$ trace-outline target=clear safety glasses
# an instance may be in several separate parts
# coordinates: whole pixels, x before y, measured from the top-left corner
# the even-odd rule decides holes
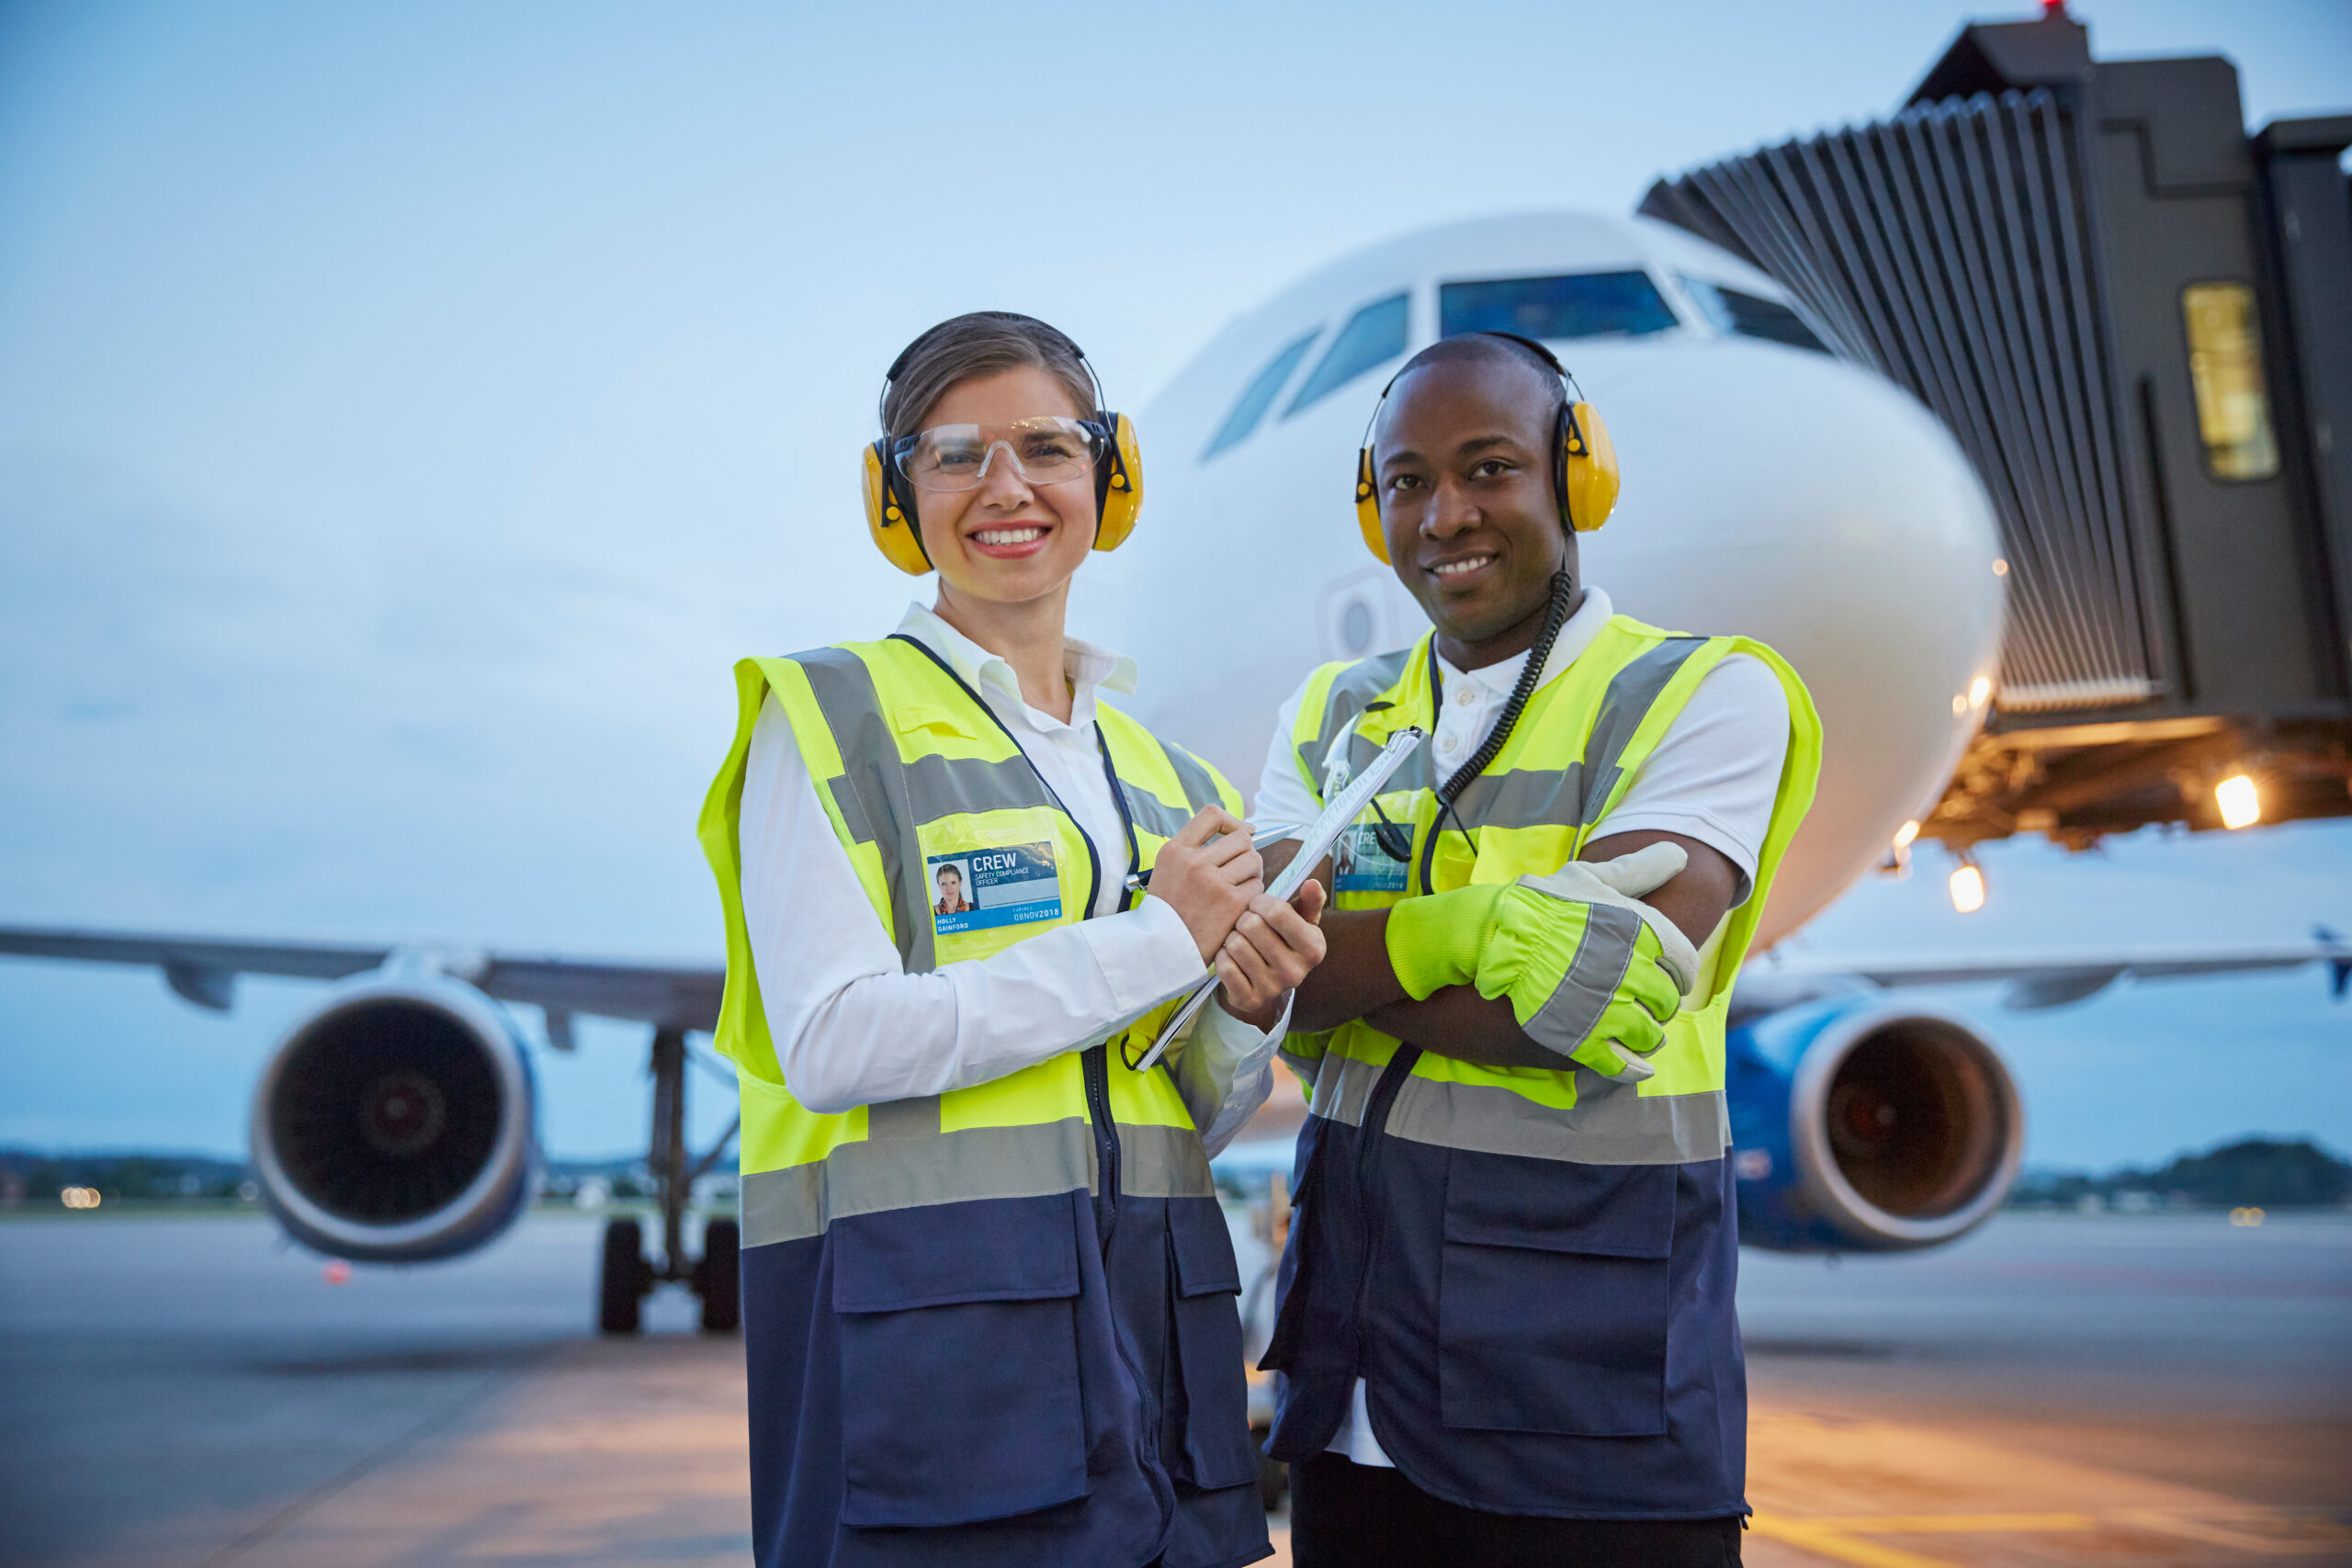
[[[952,424],[930,428],[894,443],[891,452],[900,472],[918,488],[955,492],[980,486],[1001,455],[1025,482],[1035,485],[1058,484],[1090,475],[1104,456],[1111,438],[1106,429],[1095,422],[1052,416],[1040,416],[1004,424]]]

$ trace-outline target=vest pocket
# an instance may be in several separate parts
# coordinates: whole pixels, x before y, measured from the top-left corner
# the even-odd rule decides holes
[[[1163,1456],[1172,1475],[1204,1491],[1236,1485],[1257,1479],[1258,1457],[1248,1420],[1244,1345],[1238,1310],[1238,1271],[1222,1210],[1214,1198],[1170,1199],[1168,1222],[1174,1296],[1172,1309],[1182,1440]]]
[[[1438,1318],[1441,1416],[1446,1426],[1462,1428],[1583,1436],[1645,1436],[1665,1433],[1665,1376],[1677,1167],[1576,1165],[1456,1150],[1453,1153],[1445,1204]]]
[[[933,1205],[838,1219],[829,1232],[833,1303],[840,1329],[845,1525],[934,1528],[1008,1517],[1080,1498],[1088,1490],[1076,1313],[1080,1287],[1074,1211],[1069,1195]]]

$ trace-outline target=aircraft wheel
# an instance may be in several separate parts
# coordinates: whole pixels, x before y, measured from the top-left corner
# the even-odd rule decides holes
[[[617,1218],[607,1221],[602,1247],[598,1326],[607,1335],[633,1335],[640,1330],[641,1303],[650,1284],[650,1266],[642,1253],[642,1224],[635,1218]]]
[[[740,1256],[740,1224],[735,1219],[710,1219],[705,1228],[705,1254],[695,1269],[695,1288],[701,1300],[701,1327],[707,1333],[733,1333],[739,1329],[741,1314]]]

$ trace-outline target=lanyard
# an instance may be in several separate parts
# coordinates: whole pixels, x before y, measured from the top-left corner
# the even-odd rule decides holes
[[[1087,849],[1090,872],[1089,889],[1080,919],[1093,919],[1102,876],[1101,859],[1091,838],[1002,719],[939,653],[910,635],[893,632],[892,639],[904,641],[932,660],[1003,733],[1040,784],[1053,808],[1064,816]],[[1111,765],[1107,748],[1103,748],[1104,768],[1112,781],[1113,794],[1124,821],[1127,812],[1115,773]],[[1132,824],[1128,828],[1131,859],[1136,852]],[[1102,746],[1099,721],[1095,726],[1098,747]]]

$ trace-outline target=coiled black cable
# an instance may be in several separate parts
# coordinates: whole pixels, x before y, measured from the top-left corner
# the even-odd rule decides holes
[[[1568,618],[1574,594],[1572,575],[1565,570],[1553,574],[1544,624],[1503,708],[1481,745],[1437,790],[1437,816],[1424,846],[1419,869],[1420,886],[1426,891],[1434,891],[1430,879],[1435,847],[1448,818],[1467,840],[1469,831],[1453,808],[1456,797],[1498,757],[1536,688],[1551,650]],[[1442,711],[1442,692],[1433,639],[1431,647],[1432,732]]]

